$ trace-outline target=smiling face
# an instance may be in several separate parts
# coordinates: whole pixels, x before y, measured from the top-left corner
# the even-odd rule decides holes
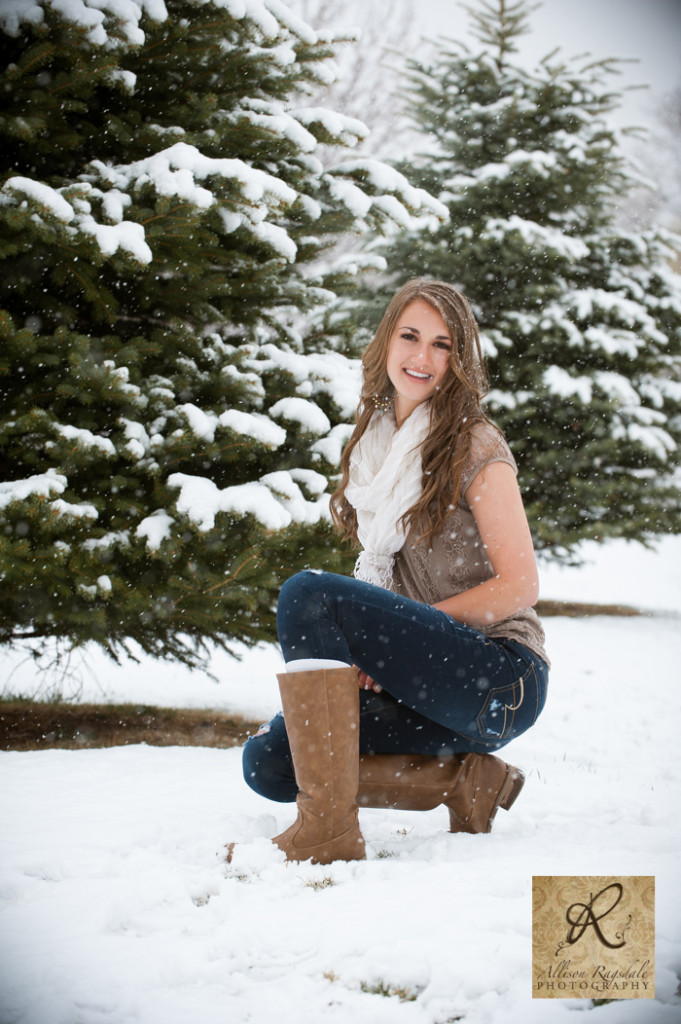
[[[450,355],[453,344],[451,334],[438,311],[425,300],[416,299],[406,305],[399,316],[388,346],[386,369],[395,390],[395,413],[398,428],[417,406],[431,397],[445,379],[450,370]]]

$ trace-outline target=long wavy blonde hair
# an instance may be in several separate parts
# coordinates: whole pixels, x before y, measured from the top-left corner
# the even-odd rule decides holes
[[[374,396],[389,395],[393,390],[387,371],[387,359],[390,342],[405,306],[418,299],[427,302],[440,314],[450,333],[453,343],[449,361],[449,372],[430,400],[430,431],[422,446],[422,488],[419,500],[404,514],[403,523],[406,533],[415,530],[430,543],[442,529],[448,513],[460,498],[461,478],[471,446],[472,428],[481,422],[490,422],[480,404],[489,389],[477,324],[467,299],[451,285],[437,280],[417,279],[408,282],[395,294],[362,358],[363,381],[354,430],[344,450],[341,461],[341,481],[330,502],[333,521],[344,537],[357,543],[357,522],[355,510],[344,495],[349,480],[350,455],[363,435],[375,410]]]

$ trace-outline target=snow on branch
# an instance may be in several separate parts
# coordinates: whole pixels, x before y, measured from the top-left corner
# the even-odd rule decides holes
[[[543,374],[543,383],[550,393],[561,398],[570,398],[576,395],[585,406],[591,403],[593,390],[593,382],[591,378],[585,375],[573,376],[561,367],[554,365],[546,369]]]
[[[657,327],[656,322],[643,304],[618,293],[598,288],[573,289],[566,295],[569,306],[574,308],[576,316],[587,321],[593,321],[597,317],[618,321],[621,325],[632,330],[645,331],[647,337],[665,347],[669,344],[666,335]]]
[[[185,515],[203,532],[214,529],[216,515],[222,512],[241,517],[251,515],[268,530],[281,530],[295,522],[313,523],[328,517],[328,496],[321,495],[314,501],[308,501],[290,471],[278,471],[265,475],[261,480],[219,489],[211,479],[180,473],[172,474],[167,481],[170,487],[179,489],[180,493],[176,501],[177,512]]]
[[[199,208],[208,209],[216,200],[212,192],[196,183],[210,177],[232,179],[239,183],[244,200],[250,203],[258,203],[267,197],[278,204],[289,205],[296,200],[296,192],[281,179],[252,167],[242,160],[234,158],[214,158],[206,156],[193,146],[180,142],[153,155],[127,165],[106,165],[97,159],[89,165],[112,186],[126,191],[149,183],[159,195],[183,199]]]
[[[59,191],[41,182],[22,176],[14,176],[7,180],[0,191],[0,203],[6,206],[14,202],[20,202],[30,203],[58,222],[68,224],[73,220],[75,212],[70,203],[63,197]]]
[[[135,535],[146,540],[146,548],[153,552],[158,550],[164,541],[170,537],[175,520],[163,509],[159,509],[143,519],[136,528]]]
[[[149,186],[161,197],[176,198],[202,210],[220,206],[221,198],[202,183],[211,177],[234,182],[239,189],[242,206],[240,211],[222,210],[224,231],[232,231],[243,226],[289,262],[294,261],[297,253],[296,245],[284,229],[265,220],[270,213],[293,204],[297,198],[296,191],[276,176],[252,167],[241,159],[207,157],[194,146],[179,141],[167,149],[127,165],[110,165],[96,159],[89,166],[90,173],[82,176],[87,182],[104,181],[110,188],[110,193],[93,192],[110,197],[106,209],[115,215],[129,199],[128,193]],[[81,228],[95,237],[102,251],[108,256],[115,244],[133,253],[141,262],[151,262],[151,251],[144,240],[144,228],[140,225],[126,222],[116,225],[99,225],[91,219],[82,223]]]
[[[19,480],[4,482],[0,482],[0,508],[4,508],[14,501],[23,501],[34,495],[46,498],[51,498],[53,494],[62,494],[67,486],[67,478],[53,469],[48,469],[45,473]]]
[[[392,194],[407,208],[410,213],[429,214],[434,215],[439,221],[446,222],[449,218],[449,212],[446,206],[423,189],[412,186],[400,172],[380,161],[366,158],[343,162],[329,169],[328,174],[335,177],[353,178],[360,182],[362,186],[368,186],[377,194]]]
[[[285,26],[290,32],[304,42],[310,44],[316,43],[320,37],[317,32],[310,27],[306,22],[295,14],[289,6],[277,0],[265,0],[265,5],[277,19],[281,25]],[[221,0],[213,0],[217,6],[221,6]]]
[[[483,230],[482,235],[487,238],[503,242],[508,234],[513,233],[519,234],[527,245],[533,248],[552,250],[560,255],[576,261],[586,258],[589,253],[589,248],[583,240],[569,236],[558,229],[545,227],[535,222],[524,219],[516,215],[512,215],[508,218],[492,218],[488,219]]]
[[[24,24],[40,25],[44,20],[44,9],[49,6],[65,21],[85,30],[87,41],[91,46],[115,49],[122,45],[139,46],[145,43],[145,34],[140,25],[145,18],[158,24],[164,22],[168,16],[165,0],[2,0],[0,7],[0,27],[10,36],[18,37]],[[281,35],[288,33],[307,43],[314,44],[317,40],[317,34],[278,0],[193,0],[197,8],[211,4],[216,8],[226,10],[233,19],[240,21],[246,19],[252,23],[265,39],[274,39]]]
[[[71,425],[55,423],[53,426],[56,433],[69,441],[73,441],[79,447],[83,449],[91,449],[106,457],[113,457],[117,454],[115,447],[109,438],[103,437],[94,433],[88,429],[84,428],[79,428]]]
[[[614,423],[612,430],[612,437],[616,440],[627,440],[632,443],[641,445],[661,462],[666,462],[670,453],[674,452],[677,447],[676,443],[669,433],[660,427],[633,422],[628,424],[620,423]]]
[[[94,195],[102,195],[86,184],[55,189],[44,183],[21,176],[16,176],[7,180],[0,192],[0,204],[6,206],[15,205],[20,209],[24,207],[33,219],[37,218],[60,233],[64,232],[71,242],[78,232],[93,239],[103,256],[111,256],[120,251],[126,253],[139,263],[146,264],[152,261],[152,253],[146,242],[143,226],[134,222],[121,220],[114,224],[101,224],[93,216],[86,196],[89,191]],[[113,195],[109,209],[122,212],[122,197]]]
[[[350,424],[339,424],[331,429],[327,435],[311,445],[310,450],[314,457],[322,458],[332,466],[340,466],[342,452],[352,433],[354,427]]]
[[[14,502],[26,501],[32,497],[48,499],[50,511],[55,512],[60,515],[68,515],[78,518],[98,519],[98,513],[95,507],[89,503],[72,504],[57,497],[52,500],[54,495],[60,495],[66,490],[68,483],[67,478],[53,469],[49,469],[44,473],[16,481],[0,482],[0,508],[4,508]]]
[[[328,137],[332,138],[336,143],[352,146],[365,139],[369,136],[369,129],[364,123],[358,119],[321,107],[313,107],[297,108],[291,111],[291,115],[302,125],[321,127]]]
[[[85,30],[87,41],[94,47],[117,48],[122,42],[129,45],[143,45],[145,37],[139,23],[145,15],[152,21],[162,22],[168,17],[164,0],[4,0],[0,12],[0,25],[8,35],[18,36],[24,24],[40,25],[44,19],[44,9],[49,6],[65,21]]]
[[[327,433],[331,426],[330,422],[327,416],[315,403],[299,397],[289,397],[281,399],[269,408],[269,414],[275,418],[281,418],[286,421],[298,423],[305,432],[312,434],[319,435]]]
[[[211,412],[205,412],[192,403],[185,403],[178,406],[176,411],[185,417],[193,433],[198,437],[209,442],[214,441],[216,430],[221,426],[234,432],[251,438],[271,450],[279,447],[286,441],[286,430],[272,422],[268,416],[256,413],[249,413],[234,409],[229,409],[219,415]]]
[[[344,417],[348,418],[353,415],[359,399],[361,384],[361,369],[359,360],[350,359],[336,352],[300,354],[270,343],[259,346],[251,345],[242,346],[247,357],[243,364],[261,375],[269,370],[283,371],[291,375],[306,397],[310,393],[314,394],[321,393],[329,395]]]

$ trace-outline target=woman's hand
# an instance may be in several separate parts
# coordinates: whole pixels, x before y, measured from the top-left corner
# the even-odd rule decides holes
[[[376,682],[365,672],[356,666],[352,666],[357,669],[359,688],[367,690],[372,690],[377,693],[382,692],[382,687]]]

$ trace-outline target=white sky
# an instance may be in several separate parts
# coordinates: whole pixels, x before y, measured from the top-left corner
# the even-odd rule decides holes
[[[625,111],[640,116],[661,102],[664,95],[681,86],[681,0],[544,0],[531,17],[531,31],[526,37],[519,55],[531,66],[558,45],[565,58],[588,52],[597,57],[637,58],[638,63],[627,66],[622,75],[612,81],[615,88],[645,83],[649,89],[628,94]],[[413,0],[423,34],[433,37],[445,36],[475,43],[469,33],[469,17],[458,0]],[[370,3],[382,3],[386,0],[366,0]]]

